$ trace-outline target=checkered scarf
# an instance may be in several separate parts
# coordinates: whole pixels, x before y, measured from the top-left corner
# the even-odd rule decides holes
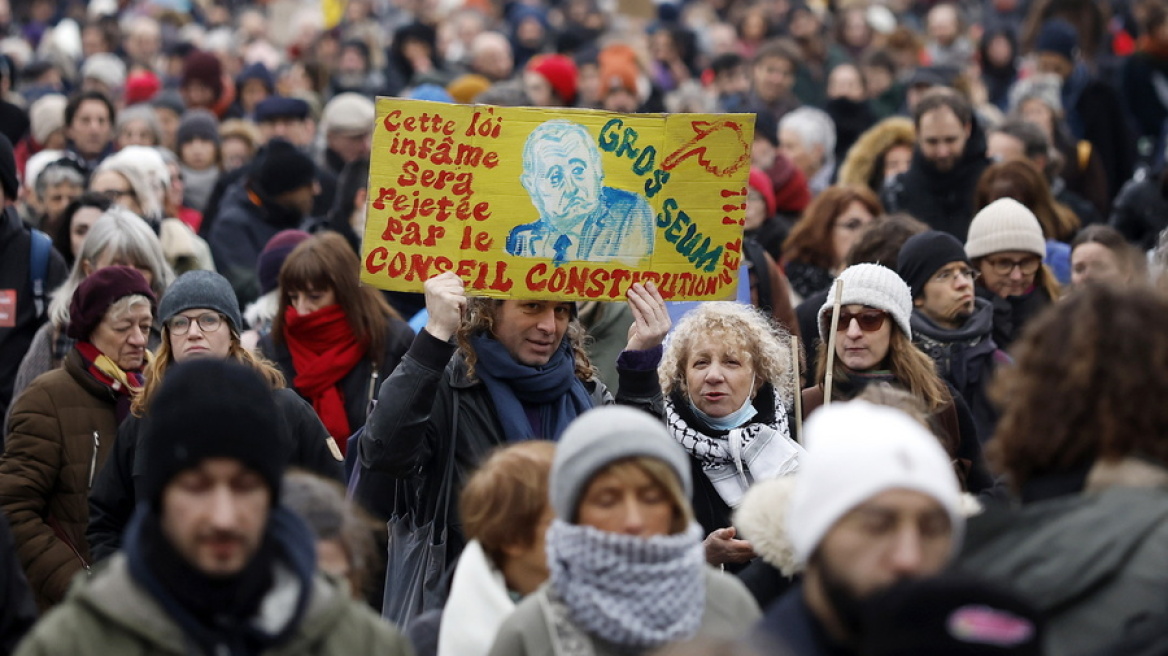
[[[598,639],[618,646],[646,649],[693,637],[700,626],[706,599],[701,527],[695,523],[682,533],[645,538],[602,531],[592,527],[569,524],[556,518],[547,533],[548,560],[551,576],[553,631],[561,648],[557,653],[576,655],[590,653],[590,641],[581,640],[577,630],[581,630],[594,640]]]

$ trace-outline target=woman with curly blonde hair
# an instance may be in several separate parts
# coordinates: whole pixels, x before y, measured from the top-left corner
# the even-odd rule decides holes
[[[706,557],[713,564],[742,563],[755,556],[748,542],[735,539],[730,515],[752,483],[796,471],[803,449],[791,439],[786,415],[795,390],[789,333],[754,308],[730,302],[708,302],[698,307],[680,321],[666,346],[658,373],[665,400],[665,416],[671,435],[687,451],[694,474],[693,510],[706,535]]]

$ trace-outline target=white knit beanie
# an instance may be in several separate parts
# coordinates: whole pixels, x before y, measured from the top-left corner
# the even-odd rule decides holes
[[[83,79],[91,78],[102,82],[112,90],[117,90],[124,86],[126,75],[126,65],[117,56],[109,53],[98,53],[88,57],[81,69],[81,75]]]
[[[830,530],[848,512],[884,491],[898,489],[920,492],[936,500],[948,513],[952,525],[954,551],[961,543],[965,520],[961,510],[961,492],[952,464],[936,437],[902,411],[861,401],[832,404],[815,412],[806,424],[807,454],[801,464],[787,517],[787,530],[798,563],[805,564]]]
[[[886,311],[893,319],[905,335],[911,340],[912,336],[910,321],[913,305],[910,288],[897,273],[881,265],[870,263],[860,263],[847,268],[836,279],[829,290],[827,299],[818,312],[817,322],[819,327],[821,340],[826,344],[828,340],[824,325],[824,318],[833,307],[837,286],[842,280],[843,288],[841,305],[858,304]]]
[[[1046,251],[1046,245],[1040,223],[1031,210],[1016,200],[1007,197],[998,199],[983,208],[973,219],[969,227],[965,249],[968,256],[972,259],[1004,251],[1015,251],[1030,252],[1044,258]]]
[[[30,130],[37,143],[43,145],[52,133],[64,127],[64,114],[68,100],[64,95],[56,94],[50,94],[40,98],[31,105],[29,110]]]

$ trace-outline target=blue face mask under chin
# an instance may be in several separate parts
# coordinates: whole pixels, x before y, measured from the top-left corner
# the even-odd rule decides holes
[[[709,415],[700,410],[694,403],[691,397],[687,396],[690,408],[695,415],[713,429],[721,431],[727,431],[742,426],[757,413],[752,401],[753,383],[745,400],[738,410],[724,417],[716,418]]]

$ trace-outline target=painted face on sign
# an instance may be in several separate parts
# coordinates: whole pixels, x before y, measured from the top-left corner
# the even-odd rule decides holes
[[[569,231],[582,222],[596,210],[599,204],[603,179],[603,175],[596,147],[577,132],[571,131],[562,134],[548,133],[530,151],[534,157],[524,162],[525,171],[521,179],[541,217],[561,231]]]

